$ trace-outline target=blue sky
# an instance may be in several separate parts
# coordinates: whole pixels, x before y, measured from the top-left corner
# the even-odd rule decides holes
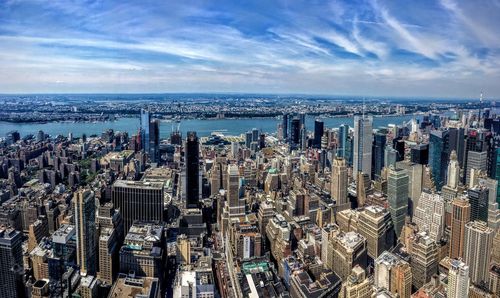
[[[500,0],[468,1],[451,0],[413,1],[298,1],[147,1],[4,0],[0,2],[0,93],[95,92],[250,92],[330,94],[339,95],[396,96],[475,97],[483,90],[486,98],[500,98]]]

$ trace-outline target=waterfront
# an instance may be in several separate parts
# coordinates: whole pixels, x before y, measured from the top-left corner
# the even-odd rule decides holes
[[[140,124],[139,118],[133,118],[121,118],[115,121],[101,122],[59,122],[37,123],[20,123],[0,122],[0,137],[4,137],[9,131],[16,130],[23,136],[30,134],[36,135],[39,130],[42,130],[49,135],[54,136],[59,134],[66,135],[71,132],[75,137],[79,137],[84,133],[88,136],[95,134],[99,135],[107,129],[112,129],[116,131],[128,132],[130,136],[138,131]],[[190,119],[182,120],[178,123],[174,122],[161,122],[160,131],[161,138],[166,138],[178,125],[181,132],[185,137],[187,131],[196,131],[199,136],[208,136],[212,132],[219,131],[226,135],[239,135],[253,128],[256,128],[268,133],[275,133],[281,120],[274,118],[254,118],[250,119],[220,119],[208,120]],[[422,116],[404,115],[399,116],[381,117],[374,117],[374,128],[386,126],[389,124],[401,124],[413,118],[420,119]],[[324,121],[326,127],[333,128],[345,123],[353,127],[353,117],[340,117],[336,118],[319,118]],[[315,117],[307,117],[306,122],[306,128],[311,132],[314,128],[314,123]]]

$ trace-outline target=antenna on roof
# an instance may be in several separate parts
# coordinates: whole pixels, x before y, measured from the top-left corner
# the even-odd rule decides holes
[[[365,99],[363,96],[362,114],[362,117],[364,120],[365,116]]]
[[[483,103],[483,91],[481,91],[480,96],[480,103]]]

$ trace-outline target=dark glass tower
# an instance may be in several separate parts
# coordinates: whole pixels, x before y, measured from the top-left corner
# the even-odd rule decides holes
[[[296,118],[293,118],[291,122],[291,140],[292,146],[296,148],[300,142],[300,119]]]
[[[314,129],[314,134],[313,147],[316,148],[321,148],[321,139],[324,133],[324,122],[320,120],[315,120]]]
[[[199,141],[196,132],[190,131],[187,135],[185,153],[186,179],[186,200],[187,208],[198,208],[199,203],[200,191],[200,185],[199,176],[200,172],[199,167]]]
[[[385,132],[377,132],[374,136],[373,146],[372,161],[372,178],[374,179],[380,176],[381,171],[384,166],[384,151],[386,144],[386,136]]]
[[[431,168],[432,177],[434,180],[437,190],[440,191],[446,180],[446,177],[450,153],[449,148],[449,136],[447,130],[435,130],[430,133],[429,148],[429,165]]]
[[[160,128],[160,124],[159,120],[154,120],[150,122],[150,138],[149,155],[151,159],[153,162],[157,162],[159,158],[159,152],[160,134],[159,130]]]
[[[338,146],[337,155],[340,157],[347,158],[346,153],[347,148],[348,150],[348,146],[349,126],[346,124],[344,124],[339,127],[338,140]],[[349,162],[348,160],[348,164],[350,164]]]
[[[140,121],[141,129],[141,143],[142,150],[143,148],[145,152],[149,153],[150,147],[150,130],[151,114],[147,111],[143,109],[141,109]]]

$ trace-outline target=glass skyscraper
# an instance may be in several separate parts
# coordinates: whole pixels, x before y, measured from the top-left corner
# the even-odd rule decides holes
[[[437,190],[440,191],[446,180],[447,169],[449,161],[449,136],[447,130],[436,130],[430,132],[429,147],[429,165],[431,169],[431,173]]]

